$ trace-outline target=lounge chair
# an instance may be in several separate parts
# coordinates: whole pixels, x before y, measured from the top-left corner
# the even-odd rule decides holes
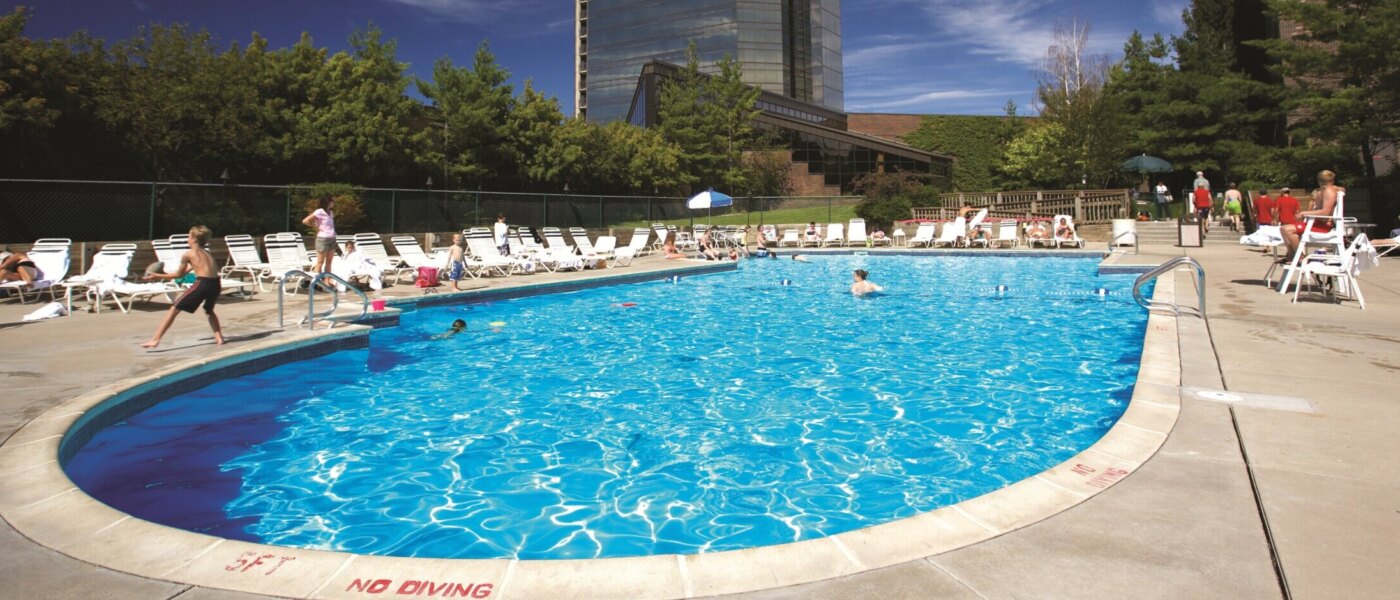
[[[1045,247],[1046,248],[1054,248],[1056,244],[1054,237],[1053,227],[1048,231],[1046,237],[1036,238],[1031,237],[1028,232],[1031,225],[1029,222],[1026,226],[1027,234],[1026,233],[1027,244],[1029,248]]]
[[[285,293],[287,281],[309,280],[307,269],[306,254],[299,234],[286,232],[264,235],[264,245],[269,265],[265,277],[280,286]],[[291,293],[295,294],[298,287],[292,286]]]
[[[642,255],[650,252],[648,244],[651,232],[647,228],[634,228],[633,235],[626,248],[631,250],[634,257]]]
[[[467,250],[474,258],[482,263],[486,273],[496,273],[504,276],[508,276],[513,273],[532,273],[535,268],[534,262],[527,259],[516,259],[502,255],[494,242],[494,236],[491,231],[483,228],[475,228],[466,233],[465,238],[468,246]]]
[[[676,233],[675,244],[678,251],[683,252],[693,252],[698,251],[698,243],[697,238],[690,233],[681,231]]]
[[[405,274],[416,277],[416,268],[404,266],[401,258],[390,256],[384,246],[382,237],[376,233],[357,233],[352,237],[358,250],[362,253],[373,263],[380,268],[385,276],[393,276],[395,284],[401,282]]]
[[[121,280],[127,277],[132,259],[137,248],[136,244],[124,243],[105,244],[93,257],[92,262],[86,272],[68,278],[56,285],[65,290],[65,304],[68,314],[72,314],[72,298],[74,291],[81,290],[87,293],[104,283]]]
[[[574,246],[569,245],[564,239],[560,229],[556,227],[545,227],[540,230],[547,246],[551,251],[556,248],[567,249],[570,253],[574,253]]]
[[[657,223],[652,225],[652,230],[656,235],[656,240],[652,245],[651,250],[654,252],[660,252],[664,247],[665,242],[670,234],[670,232],[664,224]]]
[[[936,224],[932,223],[921,223],[918,227],[914,236],[907,241],[908,247],[917,247],[920,243],[927,247],[931,247],[935,240]]]
[[[833,246],[841,246],[845,244],[844,229],[844,225],[840,223],[833,223],[828,226],[827,235],[822,241],[822,247]]]
[[[790,245],[798,247],[802,247],[802,243],[799,238],[798,230],[794,229],[784,230],[782,238],[778,243],[778,247],[786,247]]]
[[[613,260],[616,256],[616,236],[600,236],[597,240],[594,250],[599,258],[605,260]]]
[[[142,299],[149,299],[158,296],[165,296],[173,304],[176,300],[177,296],[185,290],[178,285],[167,282],[137,283],[121,280],[112,280],[99,284],[88,292],[88,296],[96,312],[101,312],[101,305],[104,298],[110,297],[120,310],[124,313],[129,313],[137,300]],[[126,304],[121,303],[123,298],[127,300]]]
[[[956,220],[945,224],[938,238],[934,240],[931,245],[933,247],[946,246],[950,248],[956,248],[961,244],[966,232],[966,219],[959,216]]]
[[[989,246],[999,248],[1016,248],[1019,243],[1019,227],[1018,222],[1014,219],[1003,219],[1000,223],[997,237],[991,240]]]
[[[1288,265],[1284,267],[1284,275],[1279,288],[1280,294],[1286,294],[1288,286],[1295,274],[1300,268],[1311,247],[1321,247],[1331,252],[1334,257],[1342,254],[1345,248],[1343,237],[1346,224],[1356,220],[1344,217],[1344,200],[1345,192],[1338,192],[1331,216],[1308,216],[1304,218],[1303,229],[1300,233],[1300,242]],[[1330,221],[1333,226],[1329,232],[1319,232],[1314,230],[1316,224],[1321,221]]]
[[[890,235],[893,246],[907,246],[908,242],[907,235],[903,228],[897,225],[893,226],[893,230]]]
[[[813,225],[813,226],[803,232],[803,241],[802,246],[805,247],[807,246],[820,247],[822,240],[822,232],[820,226]]]
[[[1321,286],[1325,292],[1342,297],[1354,297],[1358,302],[1361,309],[1365,309],[1364,298],[1359,287],[1358,277],[1361,272],[1379,265],[1378,255],[1365,234],[1360,234],[1345,248],[1339,257],[1335,257],[1331,260],[1312,260],[1302,263],[1298,270],[1299,281],[1294,290],[1293,302],[1296,303],[1301,289],[1306,284],[1311,291],[1313,281],[1328,279],[1334,280],[1331,286]]]
[[[865,245],[870,241],[866,233],[865,220],[860,218],[854,218],[849,221],[849,226],[848,245],[860,246]]]
[[[970,248],[974,245],[979,245],[985,248],[989,247],[990,235],[989,231],[982,231],[986,235],[980,239],[973,240],[970,232],[982,226],[988,214],[988,210],[984,208],[978,211],[968,223],[964,233],[963,245]]]
[[[441,268],[445,261],[445,253],[434,253],[433,257],[424,252],[414,236],[392,236],[391,242],[399,256],[407,267],[416,270],[423,267],[436,268]]]
[[[1055,247],[1062,248],[1069,246],[1079,248],[1084,248],[1086,243],[1077,233],[1077,228],[1071,215],[1056,215],[1052,222],[1052,236],[1054,239]],[[1069,228],[1070,232],[1068,236],[1061,236],[1059,229],[1059,224],[1063,218]]]
[[[38,272],[33,282],[13,281],[1,283],[0,288],[11,290],[19,297],[22,304],[27,303],[29,299],[26,294],[33,291],[37,300],[45,289],[49,290],[51,300],[57,301],[55,285],[64,280],[70,267],[71,240],[64,238],[40,238],[26,253],[34,264]]]

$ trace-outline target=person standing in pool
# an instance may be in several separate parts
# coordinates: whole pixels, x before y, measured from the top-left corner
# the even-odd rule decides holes
[[[317,231],[315,246],[316,259],[312,268],[312,272],[328,273],[332,271],[331,266],[337,250],[334,217],[334,196],[327,195],[318,200],[319,207],[305,218],[301,222],[308,227],[314,227]]]
[[[859,296],[881,291],[884,289],[868,280],[868,272],[862,269],[858,269],[853,272],[853,283],[850,289],[852,294]]]
[[[202,303],[217,345],[224,344],[220,322],[214,311],[214,307],[221,292],[221,286],[213,256],[204,248],[211,236],[211,230],[202,225],[190,228],[188,240],[189,249],[182,255],[177,269],[172,273],[149,273],[143,279],[150,282],[157,279],[176,280],[192,270],[196,277],[195,284],[182,295],[171,308],[151,339],[140,345],[145,348],[156,348],[181,310],[192,314]]]

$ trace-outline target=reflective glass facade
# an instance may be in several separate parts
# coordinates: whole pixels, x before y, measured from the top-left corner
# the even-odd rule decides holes
[[[576,85],[576,113],[597,122],[626,118],[643,64],[655,60],[684,65],[687,43],[695,40],[703,71],[712,72],[712,64],[727,54],[742,63],[745,82],[774,93],[839,110],[843,109],[839,0],[577,0]]]

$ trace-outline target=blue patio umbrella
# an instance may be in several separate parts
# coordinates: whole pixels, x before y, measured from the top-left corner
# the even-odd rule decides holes
[[[711,215],[713,207],[721,207],[733,205],[733,198],[711,188],[694,196],[688,200],[687,207],[692,210],[707,209],[707,217]]]

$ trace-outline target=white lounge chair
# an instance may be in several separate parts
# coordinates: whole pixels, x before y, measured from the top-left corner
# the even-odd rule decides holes
[[[921,223],[918,227],[914,236],[907,241],[908,247],[917,247],[920,243],[927,247],[931,247],[935,239],[936,223]]]
[[[647,228],[634,228],[633,235],[626,248],[632,250],[632,256],[639,256],[650,252],[648,244],[651,232]]]
[[[848,245],[860,246],[865,245],[869,242],[866,232],[865,220],[861,218],[854,218],[849,221],[849,226]]]
[[[1288,265],[1284,267],[1284,275],[1279,288],[1280,294],[1286,294],[1289,285],[1312,247],[1322,247],[1334,256],[1340,255],[1344,250],[1343,234],[1347,223],[1356,221],[1344,217],[1344,202],[1345,192],[1338,191],[1331,216],[1308,216],[1304,218],[1303,229],[1299,232],[1300,242]],[[1330,231],[1320,232],[1315,230],[1316,224],[1325,220],[1333,225]]]
[[[1297,302],[1300,290],[1306,284],[1311,291],[1313,281],[1327,279],[1334,280],[1330,286],[1321,286],[1327,293],[1342,297],[1354,297],[1358,302],[1361,309],[1365,309],[1364,298],[1359,287],[1358,277],[1361,272],[1379,265],[1378,255],[1365,234],[1359,234],[1343,251],[1339,257],[1333,257],[1333,260],[1312,260],[1304,262],[1298,269],[1299,282],[1294,290],[1293,303]]]
[[[1019,243],[1019,227],[1018,222],[1014,219],[1003,219],[1000,223],[997,237],[991,240],[990,246],[1000,248],[1016,248]]]
[[[71,240],[66,238],[40,238],[26,253],[34,264],[38,272],[33,282],[13,281],[0,284],[0,289],[12,290],[19,297],[22,304],[28,302],[27,292],[33,292],[37,300],[45,289],[49,290],[51,300],[57,300],[55,285],[64,280],[70,267]]]
[[[988,214],[988,210],[984,208],[978,211],[968,223],[964,233],[964,238],[963,245],[969,248],[976,245],[986,248],[989,247],[990,233],[984,230],[984,236],[979,239],[972,239],[971,232],[976,229],[982,226]]]
[[[794,229],[784,230],[782,238],[778,243],[778,248],[790,246],[802,247],[802,243],[799,238],[798,230]]]
[[[137,283],[120,280],[113,280],[99,284],[88,293],[96,312],[101,312],[101,304],[104,298],[110,298],[123,313],[129,313],[137,300],[142,299],[148,299],[158,296],[165,296],[173,304],[184,289],[175,284],[167,282]],[[127,300],[126,304],[121,303],[123,298]]]
[[[382,237],[376,233],[357,233],[352,237],[358,250],[362,253],[373,263],[380,268],[385,276],[393,276],[395,284],[401,282],[404,275],[409,274],[416,277],[416,268],[403,266],[403,261],[397,257],[391,257],[385,248]]]
[[[1079,236],[1072,216],[1068,215],[1055,215],[1052,226],[1052,234],[1057,248],[1072,247],[1081,248],[1085,248],[1085,241]],[[1060,229],[1060,225],[1062,218],[1071,231],[1068,236],[1061,235]]]
[[[1027,223],[1025,227],[1027,244],[1029,248],[1035,248],[1039,247],[1050,248],[1054,248],[1056,244],[1054,236],[1053,226],[1047,231],[1045,237],[1035,238],[1030,236],[1029,230],[1033,223]],[[1037,221],[1042,223],[1044,221]]]
[[[266,278],[281,286],[285,293],[287,281],[299,281],[308,280],[306,257],[305,249],[298,233],[285,232],[264,235],[264,245],[269,265]],[[291,293],[295,294],[298,287],[292,286]]]
[[[220,278],[230,278],[237,274],[246,273],[251,281],[257,282],[259,291],[266,291],[261,284],[261,280],[267,276],[270,264],[262,259],[258,251],[255,239],[250,235],[230,235],[223,238],[229,253],[229,261],[220,271]]]
[[[93,257],[92,262],[86,272],[68,278],[56,285],[65,290],[65,304],[68,314],[72,315],[72,299],[74,291],[82,290],[87,294],[103,283],[122,280],[128,276],[132,258],[137,248],[136,244],[126,243],[105,244]]]
[[[939,237],[932,241],[932,247],[946,246],[950,248],[955,248],[961,244],[966,232],[966,219],[959,216],[956,220],[945,224],[941,230]]]
[[[556,227],[545,227],[540,230],[547,246],[551,250],[558,248],[566,249],[572,254],[574,251],[574,246],[569,245],[564,239],[560,229]]]
[[[831,223],[828,227],[826,236],[821,243],[822,247],[835,246],[841,246],[845,244],[844,229],[844,225],[840,223]]]
[[[820,226],[813,225],[808,227],[808,229],[804,230],[802,247],[810,246],[819,247],[822,241],[822,232]]]
[[[464,234],[467,245],[467,252],[484,266],[483,274],[495,273],[504,276],[508,276],[514,272],[524,272],[517,261],[500,254],[498,247],[494,243],[494,236],[490,230],[482,228],[475,228]]]
[[[613,260],[616,255],[616,236],[600,236],[597,241],[594,247],[594,251],[600,259],[607,260]]]

